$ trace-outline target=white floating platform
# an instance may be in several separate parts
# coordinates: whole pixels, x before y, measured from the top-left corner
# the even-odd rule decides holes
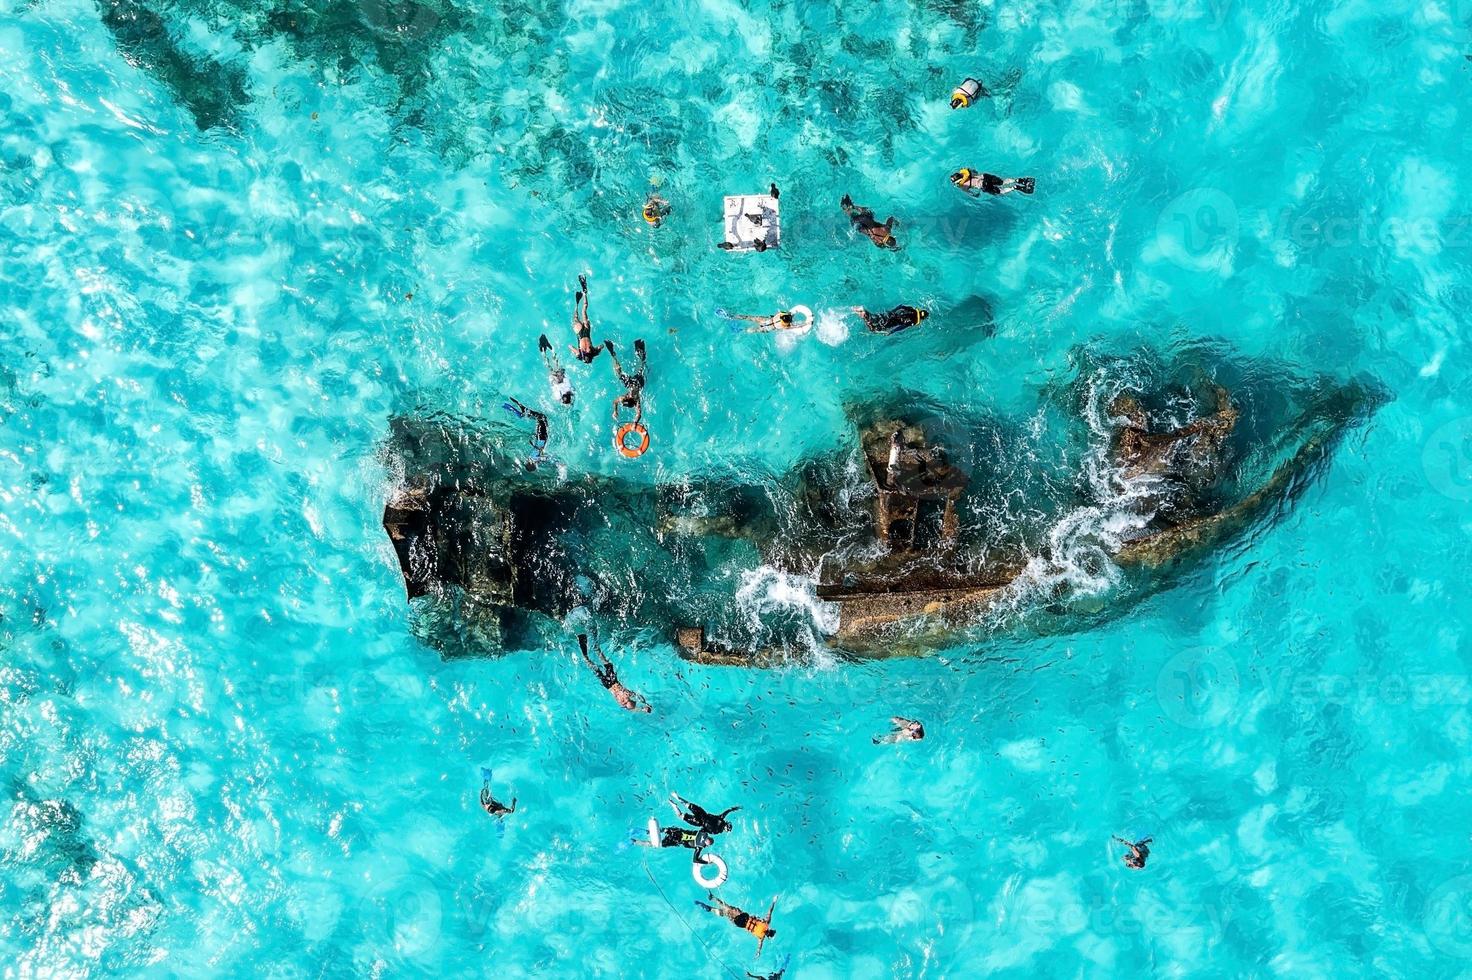
[[[778,247],[780,240],[780,220],[778,199],[765,194],[728,196],[724,200],[724,219],[725,241],[732,251],[756,251],[758,241],[764,243],[766,248]]]

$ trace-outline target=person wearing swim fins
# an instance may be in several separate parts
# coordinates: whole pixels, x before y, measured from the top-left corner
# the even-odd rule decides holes
[[[501,818],[515,812],[517,801],[514,796],[509,807],[495,800],[490,788],[491,770],[482,768],[483,783],[480,793],[480,804],[487,814],[494,817]]]
[[[976,171],[969,168],[962,168],[951,175],[950,180],[958,188],[974,197],[984,194],[999,196],[1015,191],[1030,195],[1034,193],[1035,181],[1032,177],[1010,178],[1003,178],[993,174]]]
[[[588,638],[586,634],[578,634],[577,639],[582,656],[600,682],[613,696],[619,705],[626,710],[648,713],[652,712],[652,708],[643,696],[632,691],[620,683],[614,666],[594,639],[594,649],[602,664],[595,663],[589,654]]]
[[[871,209],[855,205],[849,195],[845,194],[841,202],[841,206],[855,228],[861,233],[869,237],[877,247],[893,250],[899,250],[899,244],[892,230],[898,223],[892,215],[882,223],[877,221]]]
[[[524,464],[528,471],[535,471],[538,464],[549,459],[545,451],[548,440],[548,421],[545,414],[527,407],[514,398],[510,398],[503,404],[503,408],[519,419],[531,418],[535,425],[535,432],[529,442],[533,449],[533,455]]]
[[[727,817],[732,813],[742,808],[738,806],[730,807],[716,815],[672,792],[670,804],[682,821],[713,836],[728,832],[733,828]]]
[[[864,322],[868,331],[892,335],[919,324],[928,317],[928,311],[921,308],[901,304],[884,313],[871,313],[861,306],[852,309]]]
[[[796,325],[793,312],[783,310],[771,316],[765,316],[724,313],[725,319],[755,322],[758,326],[748,329],[746,333],[756,333],[771,332],[790,329]]]
[[[924,739],[925,735],[923,724],[918,721],[896,716],[891,718],[892,731],[886,734],[872,737],[873,744],[890,744],[908,741],[919,741]]]
[[[765,917],[757,917],[725,902],[708,891],[708,898],[714,905],[695,900],[696,906],[725,918],[736,926],[752,934],[758,939],[757,956],[760,956],[763,944],[769,938],[775,937],[777,931],[770,925],[776,902],[774,899]]]
[[[571,406],[574,401],[574,391],[567,379],[567,374],[558,357],[552,344],[544,333],[539,338],[539,348],[548,371],[549,383],[556,398],[563,406]]]
[[[626,374],[617,357],[612,341],[605,341],[604,346],[610,354],[613,369],[619,381],[625,388],[625,393],[613,399],[613,418],[618,421],[621,409],[630,409],[635,411],[635,423],[642,421],[642,406],[641,397],[646,375],[646,352],[643,340],[639,339],[633,343],[638,366],[633,374]]]
[[[582,363],[590,364],[604,349],[602,345],[594,345],[591,340],[592,334],[588,308],[589,292],[585,276],[579,274],[578,279],[580,288],[575,294],[575,300],[572,323],[572,327],[577,343],[569,346],[571,351]]]
[[[1150,852],[1148,846],[1154,839],[1147,837],[1135,843],[1116,836],[1112,839],[1126,846],[1130,850],[1122,856],[1124,865],[1133,870],[1140,870],[1144,868]]]

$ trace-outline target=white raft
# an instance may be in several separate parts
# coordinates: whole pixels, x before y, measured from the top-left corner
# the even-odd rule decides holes
[[[767,248],[776,248],[780,243],[780,216],[778,199],[765,194],[727,196],[724,200],[724,224],[725,242],[731,251],[755,251],[760,241]]]

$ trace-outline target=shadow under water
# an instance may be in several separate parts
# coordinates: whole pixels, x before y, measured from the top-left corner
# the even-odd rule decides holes
[[[711,663],[771,664],[820,647],[867,656],[923,653],[1002,628],[1040,628],[1039,609],[1078,625],[1167,582],[1182,563],[1247,532],[1287,508],[1311,484],[1342,433],[1369,417],[1387,398],[1375,383],[1295,378],[1277,367],[1233,362],[1206,344],[1163,358],[1151,351],[1110,358],[1082,348],[1070,384],[1044,394],[1045,426],[963,415],[909,393],[849,407],[855,440],[760,484],[713,476],[653,487],[599,475],[560,481],[542,471],[530,473],[501,447],[517,444],[490,424],[442,416],[393,418],[386,453],[400,484],[383,513],[411,598],[420,607],[419,634],[447,655],[484,654],[504,646],[527,647],[577,608],[672,636],[685,657]]]

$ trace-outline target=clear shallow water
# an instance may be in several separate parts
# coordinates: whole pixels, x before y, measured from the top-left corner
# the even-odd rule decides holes
[[[754,910],[782,894],[767,969],[791,951],[796,977],[1102,973],[1452,974],[1472,964],[1464,779],[1471,729],[1465,587],[1472,424],[1460,327],[1469,292],[1466,171],[1467,11],[1457,5],[1071,5],[962,11],[883,4],[836,12],[757,6],[522,5],[494,11],[343,5],[307,25],[263,9],[176,4],[159,10],[168,35],[69,0],[0,7],[0,272],[0,550],[0,772],[7,784],[0,948],[12,971],[415,975],[421,973],[702,976],[751,966],[749,937],[697,911],[680,856],[616,847],[671,788],[713,806],[744,805],[719,851],[734,869],[722,896]],[[1199,564],[1125,613],[1051,636],[1006,633],[931,660],[755,673],[689,667],[655,634],[610,636],[625,678],[657,705],[650,718],[620,713],[562,647],[446,663],[414,638],[379,509],[393,482],[379,455],[390,415],[421,408],[492,418],[505,394],[545,398],[535,335],[564,339],[575,271],[591,272],[596,335],[649,342],[655,451],[635,470],[608,452],[607,366],[577,372],[579,408],[554,418],[554,448],[570,468],[663,480],[725,466],[774,473],[847,437],[843,403],[900,386],[1026,427],[1046,395],[1078,376],[1078,349],[1173,352],[1202,337],[1228,357],[1338,380],[1372,376],[1395,398],[1341,444],[1315,485],[1272,526]],[[937,310],[925,328],[888,341],[831,328],[789,345],[730,335],[710,310],[803,302],[817,310],[920,300]],[[760,258],[715,252],[720,195],[782,184],[784,249]],[[944,181],[966,164],[1039,178],[1034,199],[969,202]],[[901,254],[850,241],[836,201],[844,193],[900,220]],[[521,804],[502,838],[475,804],[480,764]],[[893,710],[926,719],[927,742],[880,752],[868,744]],[[1107,837],[1132,831],[1157,838],[1149,870],[1126,874]],[[977,71],[999,95],[964,115],[945,109],[950,85]],[[636,218],[651,173],[677,210],[656,234]]]

